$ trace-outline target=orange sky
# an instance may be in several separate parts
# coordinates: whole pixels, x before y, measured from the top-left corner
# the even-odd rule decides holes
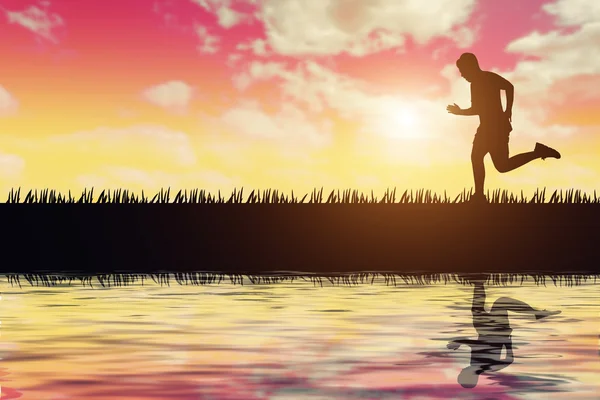
[[[480,0],[428,1],[429,7],[417,10],[411,1],[379,0],[377,7],[360,1],[309,2],[294,0],[124,0],[110,5],[96,0],[84,2],[4,0],[0,6],[0,176],[0,190],[3,194],[14,187],[80,191],[86,187],[155,191],[162,187],[231,191],[234,187],[269,188],[306,193],[316,187],[357,189],[382,193],[386,187],[423,188],[454,193],[473,186],[469,154],[478,118],[450,116],[445,109],[448,103],[469,107],[469,84],[461,79],[453,62],[466,50],[478,55],[482,68],[500,73],[515,85],[511,154],[532,150],[537,140],[561,151],[563,159],[538,161],[506,174],[497,173],[488,159],[487,188],[531,192],[537,187],[597,190],[600,165],[595,155],[600,147],[600,90],[600,60],[593,44],[600,42],[600,3],[580,0],[484,2]]]

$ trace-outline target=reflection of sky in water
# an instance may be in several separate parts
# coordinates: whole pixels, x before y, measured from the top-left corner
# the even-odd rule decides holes
[[[44,288],[13,286],[2,280],[0,356],[1,399],[61,399],[74,398],[99,399],[411,399],[486,398],[503,399],[554,398],[597,399],[600,392],[600,346],[598,332],[600,325],[600,284],[572,287],[537,286],[487,287],[487,307],[499,296],[515,297],[536,307],[563,310],[561,315],[538,321],[531,316],[510,314],[515,362],[500,372],[481,376],[475,389],[463,389],[456,381],[458,373],[469,363],[470,351],[466,345],[455,351],[446,349],[447,341],[460,335],[475,338],[470,313],[472,287],[452,284],[428,286],[386,286],[382,284],[320,288],[306,282],[235,286],[227,282],[220,285],[160,287],[149,281],[142,287],[100,289],[79,286]]]

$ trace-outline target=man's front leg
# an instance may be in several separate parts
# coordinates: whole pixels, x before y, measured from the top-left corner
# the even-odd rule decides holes
[[[485,169],[484,158],[486,153],[481,146],[480,142],[476,135],[473,145],[471,156],[472,167],[474,179],[475,191],[475,196],[484,196]]]

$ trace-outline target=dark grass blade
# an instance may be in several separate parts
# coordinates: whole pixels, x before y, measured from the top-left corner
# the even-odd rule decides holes
[[[454,197],[450,197],[445,190],[443,195],[424,189],[406,189],[397,199],[396,188],[387,188],[380,199],[372,190],[367,195],[354,189],[333,190],[324,198],[323,188],[317,189],[298,198],[293,191],[288,195],[276,189],[252,190],[245,199],[243,186],[239,191],[236,187],[228,197],[218,192],[214,194],[202,189],[180,190],[172,197],[170,188],[162,189],[150,198],[143,192],[137,194],[127,189],[102,190],[95,198],[94,188],[86,189],[76,198],[70,191],[65,194],[49,189],[30,189],[24,197],[21,188],[14,188],[9,191],[6,202],[12,204],[21,203],[30,204],[37,203],[46,204],[83,203],[112,204],[132,203],[215,204],[239,204],[243,203],[256,204],[295,204],[299,203],[310,204],[417,204],[441,204],[462,203],[470,200],[473,192],[465,189]],[[486,192],[489,204],[600,204],[600,197],[595,189],[593,194],[574,189],[556,190],[548,197],[546,193],[546,188],[536,189],[531,198],[527,198],[521,190],[517,195],[506,190],[497,189]]]

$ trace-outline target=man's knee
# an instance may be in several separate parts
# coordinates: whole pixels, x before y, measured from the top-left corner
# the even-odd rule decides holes
[[[505,305],[513,303],[514,301],[512,298],[504,296],[505,297],[499,297],[494,303],[495,306],[497,304],[501,305]]]
[[[510,171],[507,160],[504,160],[500,161],[494,161],[494,165],[498,172],[503,173],[509,172]]]
[[[500,297],[494,302],[492,306],[492,310],[496,312],[505,312],[514,303],[513,299],[512,299],[508,297]]]
[[[509,164],[509,160],[507,155],[501,154],[491,154],[492,161],[497,171],[501,173],[505,173],[509,171],[510,171]]]

